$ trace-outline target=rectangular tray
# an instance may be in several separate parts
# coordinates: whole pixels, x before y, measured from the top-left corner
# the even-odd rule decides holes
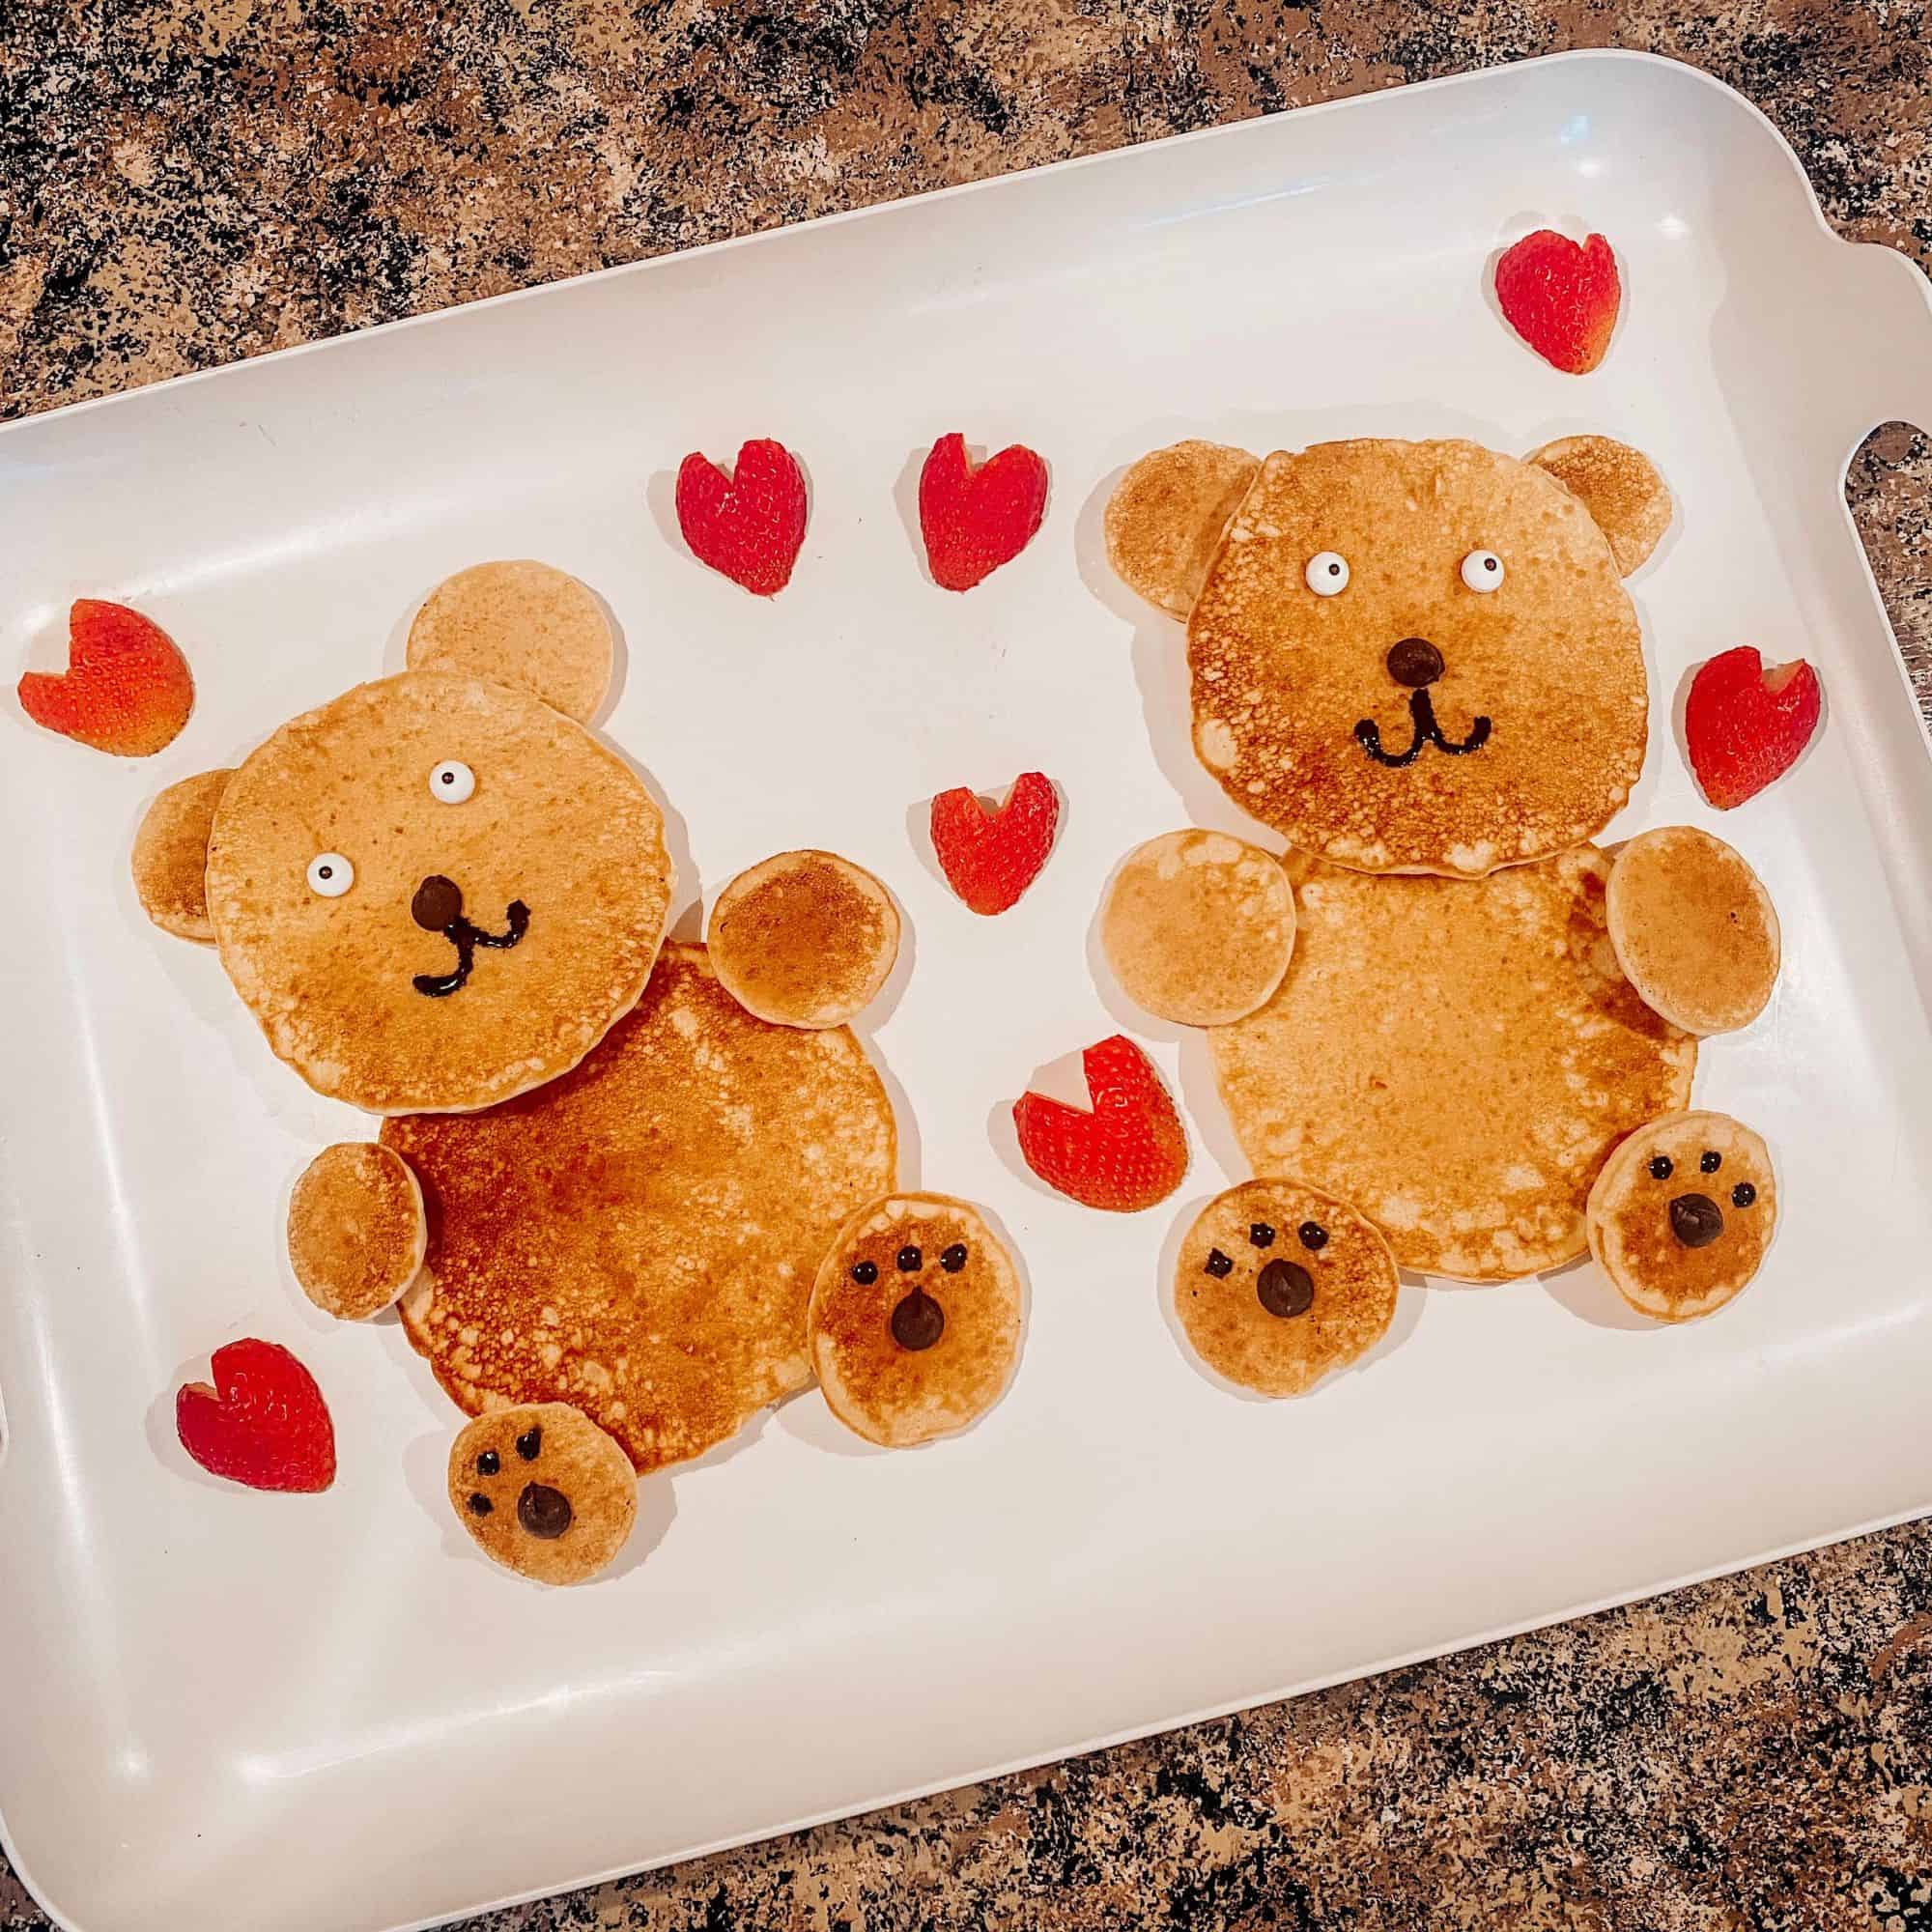
[[[0,435],[0,516],[10,556],[1,663],[55,664],[68,599],[105,594],[150,611],[191,652],[200,704],[185,737],[152,764],[100,760],[4,714],[4,1228],[0,1809],[7,1854],[58,1918],[79,1927],[392,1928],[558,1889],[1435,1654],[1920,1513],[1932,1505],[1925,1371],[1932,1356],[1932,761],[1840,493],[1848,452],[1878,419],[1932,420],[1932,307],[1910,263],[1830,236],[1792,154],[1748,103],[1684,67],[1590,52],[1318,108],[647,264],[17,423]],[[1120,1025],[1089,943],[1099,885],[1130,843],[1183,822],[1240,823],[1187,755],[1179,627],[1137,607],[1105,570],[1098,515],[1122,464],[1183,434],[1269,449],[1348,434],[1464,435],[1515,451],[1590,428],[1645,447],[1677,492],[1682,523],[1634,586],[1652,662],[1653,753],[1620,831],[1709,822],[1672,737],[1672,704],[1690,666],[1740,640],[1820,666],[1828,724],[1797,772],[1722,826],[1762,869],[1782,913],[1788,957],[1774,1009],[1705,1054],[1697,1096],[1757,1124],[1781,1162],[1784,1222],[1762,1280],[1720,1319],[1676,1331],[1627,1324],[1590,1269],[1485,1293],[1411,1288],[1375,1362],[1299,1404],[1244,1403],[1208,1385],[1168,1332],[1159,1285],[1179,1229],[1232,1170],[1203,1049],[1132,1023],[1184,1096],[1198,1148],[1183,1196],[1140,1218],[1075,1211],[1017,1173],[1003,1114],[1037,1067]],[[702,1464],[646,1484],[635,1562],[592,1589],[543,1593],[475,1559],[440,1493],[454,1413],[393,1324],[337,1329],[300,1299],[280,1252],[291,1178],[323,1143],[368,1130],[275,1064],[212,957],[153,932],[132,898],[126,853],[147,799],[399,657],[403,624],[426,586],[470,560],[526,554],[557,561],[606,595],[625,632],[627,669],[609,731],[676,808],[686,907],[760,855],[808,841],[850,853],[901,895],[917,961],[874,1045],[900,1100],[906,1179],[989,1202],[1031,1272],[1031,1338],[1010,1397],[977,1432],[920,1455],[865,1454],[808,1392]],[[202,1478],[172,1440],[171,1390],[242,1332],[294,1344],[328,1391],[344,1454],[326,1497],[257,1496]],[[767,605],[695,565],[675,539],[668,487],[677,459],[762,434],[803,452],[813,522],[792,588]],[[987,448],[1024,439],[1049,458],[1055,496],[1035,549],[965,599],[928,585],[907,517],[918,454],[952,428]],[[1612,236],[1627,271],[1626,320],[1601,374],[1566,379],[1525,353],[1478,296],[1487,257],[1534,219]],[[1063,782],[1070,810],[1041,885],[999,922],[964,916],[920,853],[920,800],[1037,765]]]

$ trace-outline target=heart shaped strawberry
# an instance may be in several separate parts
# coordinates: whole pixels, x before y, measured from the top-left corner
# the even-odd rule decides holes
[[[702,453],[686,455],[678,473],[675,497],[679,528],[694,554],[703,562],[754,594],[770,597],[786,585],[803,543],[807,522],[807,495],[803,473],[793,455],[777,440],[758,438],[740,447],[733,475],[729,479]]]
[[[1621,289],[1615,255],[1604,235],[1592,233],[1581,246],[1552,230],[1534,231],[1502,253],[1495,267],[1495,293],[1503,314],[1522,340],[1557,369],[1577,375],[1591,372],[1603,361],[1620,310]]]
[[[1012,907],[1041,869],[1052,847],[1059,814],[1059,797],[1051,781],[1038,772],[1021,774],[999,810],[990,813],[972,790],[960,786],[934,797],[930,810],[930,834],[939,863],[954,892],[974,912],[991,917]]]
[[[259,1490],[312,1492],[327,1490],[336,1470],[332,1423],[318,1385],[307,1370],[287,1349],[247,1337],[213,1350],[211,1360],[214,1385],[197,1382],[185,1385],[176,1394],[177,1435],[191,1459],[212,1473]]]
[[[1030,1091],[1013,1105],[1013,1116],[1021,1151],[1030,1169],[1051,1187],[1087,1207],[1128,1213],[1153,1206],[1176,1191],[1188,1168],[1185,1133],[1172,1100],[1147,1055],[1125,1036],[1114,1036],[1085,1050],[1081,1061],[1092,1103],[1091,1111],[1075,1108]]]
[[[28,671],[19,678],[16,694],[25,712],[44,727],[99,750],[122,756],[149,756],[169,745],[186,723],[193,704],[193,680],[181,651],[158,626],[129,608],[99,600],[74,601],[70,613],[69,669],[63,674]]]
[[[957,591],[968,590],[1025,548],[1042,523],[1048,489],[1047,469],[1039,455],[1024,445],[1009,445],[976,469],[969,462],[962,435],[944,435],[932,447],[922,469],[919,491],[921,527],[932,578],[940,586]]]
[[[1686,746],[1691,767],[1708,801],[1720,810],[1736,809],[1769,785],[1794,764],[1816,730],[1822,711],[1822,692],[1813,667],[1802,660],[1765,669],[1755,647],[1738,646],[1708,661],[1696,671],[1687,697],[1685,720]]]

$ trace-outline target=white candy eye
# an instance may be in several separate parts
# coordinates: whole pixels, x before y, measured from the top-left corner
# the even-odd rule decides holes
[[[435,766],[430,776],[430,789],[433,796],[444,803],[460,804],[470,798],[475,788],[475,778],[471,768],[459,760],[445,760]]]
[[[1350,581],[1350,567],[1345,557],[1334,552],[1322,552],[1310,558],[1305,568],[1304,577],[1308,587],[1318,595],[1334,596],[1346,588]]]
[[[338,853],[325,852],[315,856],[309,863],[306,873],[307,882],[313,893],[326,897],[338,897],[348,893],[354,884],[354,867],[347,858]]]
[[[1499,588],[1504,580],[1505,572],[1503,562],[1493,552],[1479,549],[1468,554],[1461,563],[1461,578],[1465,586],[1474,592],[1487,593]]]

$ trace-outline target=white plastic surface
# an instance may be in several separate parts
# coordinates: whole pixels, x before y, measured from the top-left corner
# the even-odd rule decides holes
[[[0,1805],[8,1852],[57,1915],[87,1930],[396,1927],[697,1851],[1468,1643],[1931,1507],[1932,763],[1840,495],[1847,454],[1878,419],[1932,420],[1932,307],[1905,259],[1831,237],[1791,155],[1754,109],[1686,68],[1587,53],[1299,113],[616,272],[16,424],[0,435],[5,666],[59,664],[71,596],[131,601],[184,642],[200,690],[188,731],[151,763],[103,760],[0,710],[4,1192],[0,1372],[12,1435],[0,1466]],[[1200,1043],[1142,1023],[1096,972],[1090,931],[1102,880],[1134,841],[1186,822],[1240,823],[1187,751],[1179,629],[1112,584],[1098,511],[1122,465],[1182,434],[1269,448],[1351,433],[1463,434],[1512,450],[1588,429],[1648,449],[1677,492],[1682,520],[1634,584],[1653,671],[1653,755],[1621,831],[1707,823],[1671,730],[1688,668],[1740,640],[1818,664],[1829,696],[1821,739],[1788,780],[1720,825],[1769,881],[1789,949],[1776,1003],[1750,1032],[1706,1048],[1696,1096],[1760,1127],[1780,1160],[1784,1223],[1761,1280],[1719,1319],[1671,1331],[1628,1319],[1591,1267],[1488,1292],[1406,1287],[1392,1337],[1366,1366],[1295,1405],[1236,1400],[1189,1365],[1162,1314],[1165,1257],[1234,1154]],[[808,1392],[702,1465],[647,1483],[638,1536],[614,1581],[549,1594],[487,1567],[446,1514],[441,1468],[457,1417],[393,1324],[335,1327],[301,1300],[279,1251],[288,1189],[316,1148],[365,1127],[275,1064],[211,956],[147,926],[128,880],[128,839],[152,793],[388,664],[416,599],[447,571],[492,555],[540,555],[582,575],[611,602],[627,643],[610,731],[672,804],[685,903],[781,846],[829,845],[877,870],[902,898],[914,964],[874,1040],[901,1105],[905,1179],[986,1201],[1009,1227],[1032,1277],[1031,1339],[1011,1395],[977,1432],[917,1455],[867,1452]],[[1005,1111],[1040,1066],[1125,1024],[1181,1089],[1198,1144],[1182,1196],[1142,1217],[1101,1217],[1045,1195],[1017,1168]],[[322,1498],[255,1495],[202,1476],[172,1440],[171,1393],[222,1340],[251,1332],[293,1345],[320,1377],[339,1430],[341,1475]],[[677,459],[778,436],[808,465],[812,525],[791,589],[755,602],[684,554],[668,509]],[[952,428],[982,449],[1024,439],[1049,459],[1054,496],[1035,547],[964,598],[929,586],[909,520],[919,455]],[[1626,317],[1600,374],[1568,379],[1525,352],[1484,299],[1486,258],[1537,221],[1610,235],[1627,273]],[[942,887],[917,832],[933,791],[1041,767],[1065,787],[1064,833],[1038,887],[997,922],[968,915]]]

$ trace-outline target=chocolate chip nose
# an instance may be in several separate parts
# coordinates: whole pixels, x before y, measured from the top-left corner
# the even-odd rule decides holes
[[[1688,1193],[1673,1198],[1669,1205],[1669,1218],[1673,1236],[1684,1246],[1693,1249],[1700,1248],[1716,1240],[1723,1230],[1723,1216],[1718,1205],[1705,1194]]]
[[[1268,1262],[1261,1270],[1257,1282],[1257,1296],[1265,1311],[1278,1318],[1293,1318],[1305,1313],[1312,1305],[1314,1287],[1312,1274],[1300,1264],[1277,1258]]]
[[[526,1485],[518,1499],[517,1513],[520,1523],[528,1534],[541,1540],[557,1540],[570,1528],[574,1513],[568,1498],[553,1487],[532,1482]]]
[[[462,916],[463,900],[461,892],[454,882],[442,875],[433,874],[422,879],[412,897],[411,909],[413,921],[426,930],[441,932]]]
[[[1413,689],[1424,688],[1438,680],[1444,672],[1444,661],[1438,649],[1426,639],[1410,637],[1400,640],[1391,647],[1386,656],[1386,667],[1391,677],[1397,684]]]

